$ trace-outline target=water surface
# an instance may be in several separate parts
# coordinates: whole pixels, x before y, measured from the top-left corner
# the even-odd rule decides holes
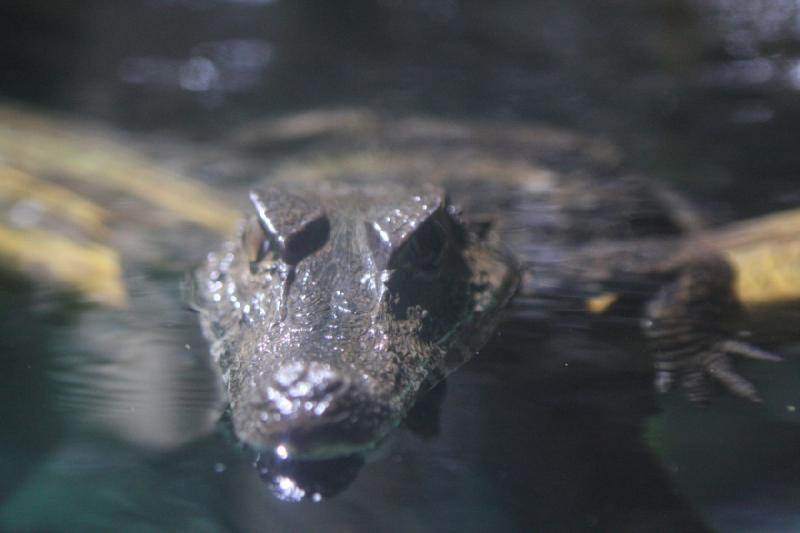
[[[163,273],[158,291],[143,289],[134,295],[155,310],[146,324],[123,325],[10,274],[0,279],[0,344],[3,435],[0,441],[0,530],[261,531],[693,531],[797,531],[800,525],[800,467],[795,457],[800,441],[800,360],[796,343],[764,339],[788,358],[782,365],[743,364],[740,368],[763,389],[764,407],[722,397],[702,411],[688,406],[678,394],[654,399],[646,372],[611,369],[591,363],[642,350],[635,339],[613,342],[565,326],[553,334],[532,324],[509,330],[416,409],[407,422],[372,454],[311,469],[282,464],[241,449],[217,418],[222,407],[193,315],[179,302],[179,273]],[[799,5],[793,2],[652,1],[391,1],[187,0],[87,1],[77,5],[11,0],[0,6],[0,96],[103,121],[146,138],[155,134],[212,143],[227,131],[260,116],[297,110],[359,105],[397,112],[422,112],[443,116],[543,121],[597,135],[621,145],[641,171],[686,191],[712,220],[723,221],[800,205],[796,141],[800,116]]]

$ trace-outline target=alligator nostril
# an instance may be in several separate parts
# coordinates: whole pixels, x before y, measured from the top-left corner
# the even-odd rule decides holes
[[[347,381],[337,376],[336,378],[331,380],[326,383],[322,384],[322,393],[329,395],[334,395],[344,390],[348,385]]]
[[[299,417],[306,413],[312,413],[320,415],[327,411],[341,398],[345,396],[350,386],[350,380],[340,372],[325,363],[312,362],[308,363],[291,363],[279,369],[265,385],[262,394],[270,411],[280,414],[280,419],[285,420]]]
[[[234,424],[238,431],[251,434],[251,443],[264,448],[282,446],[292,455],[308,454],[320,457],[334,456],[356,443],[366,443],[374,440],[391,426],[389,422],[393,412],[389,406],[375,400],[362,377],[324,362],[293,362],[284,365],[273,373],[264,373],[252,382],[251,395],[246,406],[234,412]]]

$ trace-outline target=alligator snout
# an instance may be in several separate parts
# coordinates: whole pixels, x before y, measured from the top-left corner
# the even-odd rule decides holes
[[[225,382],[235,434],[248,445],[298,459],[319,459],[354,454],[377,444],[398,424],[422,392],[476,352],[493,330],[499,308],[513,295],[517,284],[515,264],[490,230],[472,234],[441,188],[425,184],[350,183],[350,174],[330,183],[272,183],[250,195],[255,209],[246,219],[237,238],[224,244],[223,252],[208,254],[206,264],[195,272],[197,290],[193,305],[200,311],[202,327]]]
[[[345,374],[335,370],[328,364],[316,362],[293,362],[277,370],[263,390],[268,410],[272,412],[280,419],[290,419],[294,417],[301,417],[306,413],[321,416],[334,413],[340,402],[346,399],[352,384],[351,378]]]
[[[281,447],[295,457],[322,457],[339,455],[343,449],[352,447],[354,440],[372,441],[390,419],[389,412],[369,391],[369,380],[323,362],[289,362],[276,371],[253,381],[253,389],[247,405],[238,411],[246,416],[233,418],[238,430],[255,436],[251,440],[268,450]]]

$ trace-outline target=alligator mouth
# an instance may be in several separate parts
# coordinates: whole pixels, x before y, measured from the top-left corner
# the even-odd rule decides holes
[[[315,362],[303,363],[297,362],[280,369],[264,385],[255,387],[245,408],[240,410],[241,416],[233,416],[237,433],[247,435],[247,442],[258,449],[275,451],[282,456],[303,459],[322,459],[340,456],[362,450],[379,441],[394,425],[389,408],[369,394],[364,380],[337,370],[327,364]]]

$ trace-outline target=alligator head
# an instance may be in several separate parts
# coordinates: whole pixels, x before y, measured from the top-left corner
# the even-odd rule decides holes
[[[439,187],[331,184],[315,186],[273,185],[250,193],[254,211],[244,222],[238,239],[226,243],[221,252],[209,254],[207,263],[194,273],[194,304],[226,385],[232,421],[238,437],[255,448],[271,449],[299,458],[324,458],[353,453],[374,444],[402,419],[417,397],[476,352],[494,329],[499,311],[516,289],[517,273],[513,262],[488,232],[470,231]]]

